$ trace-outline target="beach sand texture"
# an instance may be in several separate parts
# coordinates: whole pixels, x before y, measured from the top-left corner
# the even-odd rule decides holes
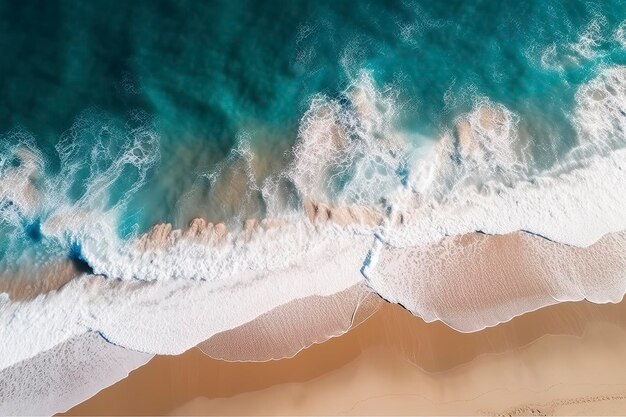
[[[524,415],[623,414],[626,410],[626,303],[597,305],[583,301],[556,305],[523,315],[503,324],[474,333],[460,333],[439,322],[427,324],[396,305],[386,303],[369,319],[346,334],[306,349],[293,358],[264,362],[225,362],[208,357],[195,348],[180,356],[158,356],[123,380],[70,410],[66,415],[252,415],[256,414],[327,415],[425,414],[430,415]]]

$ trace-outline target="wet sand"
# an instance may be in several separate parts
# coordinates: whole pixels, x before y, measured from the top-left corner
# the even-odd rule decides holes
[[[33,299],[42,294],[46,294],[57,290],[84,272],[81,268],[83,265],[67,260],[69,261],[62,261],[40,268],[27,268],[20,270],[7,272],[3,271],[0,275],[0,293],[7,293],[10,299],[14,301],[27,301]]]
[[[326,414],[391,414],[478,415],[625,414],[626,408],[626,303],[598,305],[586,302],[556,304],[524,315],[503,324],[474,333],[460,333],[439,322],[427,324],[396,305],[385,304],[367,321],[344,335],[307,349],[290,359],[257,363],[227,362],[209,358],[195,348],[180,356],[157,356],[145,366],[132,372],[130,376],[70,410],[66,415],[183,415]]]

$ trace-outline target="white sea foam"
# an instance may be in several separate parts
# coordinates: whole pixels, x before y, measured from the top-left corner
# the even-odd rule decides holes
[[[600,54],[599,48],[606,37],[605,34],[608,23],[607,19],[603,16],[597,14],[587,25],[580,34],[576,42],[569,45],[572,50],[581,57],[585,59],[592,59],[596,57]]]
[[[621,48],[626,48],[626,21],[625,19],[618,27],[615,32],[614,37],[617,42],[623,47]]]
[[[582,159],[589,156],[598,155],[605,155],[617,149],[625,148],[626,142],[626,67],[621,67],[606,69],[596,78],[580,88],[576,95],[576,107],[573,119],[577,132],[578,146],[574,148],[570,157],[574,159]]]
[[[286,174],[295,185],[302,197],[315,201],[338,204],[375,204],[387,192],[401,184],[396,173],[404,164],[403,155],[407,146],[401,134],[390,129],[389,123],[394,120],[396,109],[391,95],[376,90],[372,78],[362,73],[350,88],[337,100],[322,95],[314,98],[300,125],[299,138],[294,150],[294,162]]]
[[[303,221],[301,226],[287,228],[288,232],[264,236],[267,246],[256,246],[257,254],[238,250],[236,246],[247,247],[241,242],[225,243],[235,256],[241,256],[244,264],[216,259],[200,245],[175,246],[134,258],[129,254],[122,258],[110,258],[124,263],[106,271],[110,275],[128,279],[119,281],[86,275],[67,284],[60,290],[23,303],[12,302],[5,297],[0,313],[3,325],[0,334],[3,341],[0,369],[26,359],[61,342],[91,329],[98,330],[111,342],[143,352],[177,354],[219,332],[239,326],[272,309],[293,299],[314,295],[330,295],[361,282],[360,266],[371,240],[369,236],[349,237],[335,232],[332,226],[316,240],[303,232],[314,228]],[[152,284],[133,279],[136,275],[158,278],[164,277],[168,277]],[[97,270],[106,268],[91,257],[91,251],[85,255]],[[172,262],[170,266],[152,261],[160,255]],[[128,253],[140,253],[139,249],[130,248]],[[269,246],[270,240],[283,242]],[[203,276],[206,270],[215,275]]]
[[[125,189],[125,195],[130,196],[143,185],[148,171],[159,158],[159,153],[156,134],[151,129],[149,118],[140,112],[132,114],[123,126],[119,126],[120,122],[106,118],[95,111],[87,111],[79,117],[70,130],[66,132],[55,147],[60,159],[61,172],[55,176],[57,190],[62,197],[70,193],[70,187],[79,183],[83,191],[74,205],[82,209],[105,209],[111,205],[107,193],[111,193],[113,185],[125,175],[133,179]],[[123,198],[112,205],[123,205],[127,201]]]
[[[460,121],[458,132],[460,137],[467,134],[467,139],[455,143],[451,134],[446,134],[438,147],[433,148],[431,160],[437,160],[439,174],[422,194],[404,190],[396,199],[398,211],[404,212],[408,226],[387,232],[389,242],[394,245],[431,242],[476,230],[497,234],[507,233],[517,230],[527,230],[554,240],[575,245],[588,246],[607,233],[624,230],[626,221],[622,213],[626,196],[623,174],[626,158],[624,151],[626,119],[624,115],[626,67],[607,69],[579,91],[573,121],[578,134],[578,145],[546,172],[534,173],[527,169],[531,157],[527,151],[528,146],[517,130],[514,116],[505,117],[507,109],[485,111],[484,103]],[[493,128],[488,130],[470,127],[479,123],[480,114],[492,117]],[[410,176],[409,184],[418,183],[423,179]]]
[[[620,300],[625,290],[623,260],[617,256],[612,269],[592,277],[588,265],[566,251],[561,245],[546,241],[540,252],[529,252],[540,261],[542,274],[533,275],[522,285],[490,293],[485,304],[483,286],[468,286],[463,274],[479,275],[482,254],[476,258],[477,269],[464,271],[461,264],[483,246],[436,245],[448,238],[479,230],[495,235],[524,230],[570,245],[589,246],[605,235],[626,230],[626,151],[623,147],[626,118],[626,67],[607,68],[579,90],[572,119],[576,129],[578,147],[546,172],[532,171],[531,139],[519,130],[519,116],[497,103],[481,99],[470,113],[461,116],[436,139],[414,148],[409,137],[395,128],[393,91],[378,91],[369,77],[363,76],[339,99],[317,96],[304,117],[292,164],[281,175],[293,183],[300,200],[369,205],[384,215],[383,221],[348,225],[333,221],[331,209],[323,215],[332,221],[316,225],[298,213],[228,234],[218,225],[196,224],[190,232],[174,231],[167,225],[158,226],[147,236],[124,241],[115,234],[116,212],[88,195],[95,189],[81,194],[76,205],[47,203],[52,213],[42,219],[41,229],[46,238],[79,243],[81,257],[101,276],[85,275],[58,290],[30,301],[12,302],[6,295],[0,298],[0,369],[17,364],[87,331],[96,330],[113,343],[143,352],[177,354],[217,333],[234,328],[294,299],[335,294],[363,281],[390,300],[400,302],[426,320],[441,319],[464,331],[477,330],[555,301],[586,298],[599,302]],[[101,164],[97,158],[89,169],[87,186],[107,189],[121,178],[124,167],[135,166],[139,185],[155,154],[149,148],[154,138],[143,129],[130,134],[130,140]],[[623,253],[622,234],[583,250],[597,257]],[[66,165],[64,169],[73,176],[86,166]],[[495,271],[494,289],[509,282]],[[61,156],[79,152],[62,142]],[[457,270],[440,267],[450,256]],[[573,259],[569,268],[560,269],[562,259]],[[456,296],[468,302],[454,302]]]
[[[621,48],[626,48],[625,21],[616,27],[611,25],[606,17],[596,14],[585,26],[575,39],[560,38],[541,49],[534,45],[525,52],[530,61],[538,63],[542,69],[552,71],[563,72],[594,60],[603,58],[612,51]]]
[[[512,317],[558,301],[588,299],[597,302],[618,302],[626,291],[626,264],[623,258],[625,242],[621,231],[626,229],[626,217],[622,214],[626,203],[626,160],[625,139],[626,67],[605,69],[600,75],[578,91],[573,119],[579,144],[548,172],[528,177],[514,158],[494,158],[501,166],[489,169],[490,158],[477,159],[468,167],[471,173],[483,171],[479,177],[487,180],[473,187],[464,186],[465,176],[443,176],[458,187],[448,187],[446,196],[428,205],[415,206],[411,196],[400,203],[398,210],[403,212],[403,227],[385,231],[376,267],[365,272],[369,286],[385,297],[402,304],[427,321],[442,319],[459,330],[473,331],[508,320]],[[527,267],[531,269],[534,262],[542,265],[529,281],[523,273],[518,281],[502,271],[488,271],[488,263],[481,264],[477,246],[464,247],[456,245],[431,247],[432,243],[445,241],[448,236],[459,236],[475,230],[497,235],[523,230],[557,241],[588,248],[582,262],[579,253],[547,241],[536,243],[541,249],[529,252]],[[518,178],[509,185],[501,180],[490,183],[488,174],[498,172]],[[514,129],[506,129],[508,137],[500,138],[501,146],[518,146]],[[470,140],[490,143],[489,137],[472,132]],[[587,257],[604,260],[594,270],[589,268]],[[489,274],[497,276],[498,283],[490,287],[484,286]],[[452,154],[455,148],[444,141],[443,154]],[[517,289],[535,285],[531,294]],[[473,159],[464,157],[459,164],[462,168]],[[506,270],[506,257],[495,263]],[[611,237],[598,242],[601,237],[611,233]],[[498,155],[514,155],[505,150]],[[467,118],[475,119],[475,112]],[[449,265],[460,265],[456,270]]]
[[[559,302],[587,300],[598,303],[620,302],[626,290],[626,233],[610,234],[589,248],[580,248],[533,237],[527,234],[511,235],[497,238],[478,234],[461,239],[448,237],[436,244],[425,244],[408,247],[381,247],[377,268],[367,273],[368,284],[389,301],[399,303],[416,315],[428,322],[439,320],[460,331],[471,332],[499,324],[521,314]]]
[[[95,333],[91,332],[70,339],[56,346],[52,349],[40,353],[29,361],[21,362],[0,371],[0,415],[51,415],[66,411],[73,406],[89,398],[105,387],[110,385],[127,376],[129,372],[146,363],[151,359],[152,355],[128,350],[108,343]]]
[[[51,174],[41,151],[36,148],[34,139],[24,132],[10,132],[4,139],[7,144],[0,151],[0,224],[9,225],[21,233],[24,225],[36,221],[42,225],[47,236],[57,240],[61,247],[78,241],[85,234],[106,232],[111,233],[130,197],[144,184],[148,172],[159,158],[156,135],[152,130],[148,119],[140,113],[134,114],[120,127],[121,122],[107,118],[95,111],[86,111],[64,135],[56,146],[59,162],[59,172]]]
[[[22,218],[33,216],[40,199],[37,189],[37,184],[38,177],[44,166],[43,158],[40,152],[33,144],[33,139],[23,133],[13,133],[6,136],[17,136],[12,145],[4,146],[0,153],[0,191],[0,223],[20,224]]]

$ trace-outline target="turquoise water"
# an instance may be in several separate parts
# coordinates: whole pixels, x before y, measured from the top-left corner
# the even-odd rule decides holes
[[[236,2],[144,1],[118,3],[65,1],[25,4],[0,2],[0,118],[2,174],[6,180],[6,169],[24,164],[15,151],[25,146],[39,153],[43,168],[34,186],[49,197],[26,212],[1,193],[4,260],[19,258],[25,248],[42,253],[66,253],[68,247],[49,246],[41,227],[62,205],[79,206],[86,212],[115,212],[120,237],[140,232],[159,222],[171,222],[180,227],[195,215],[215,221],[266,215],[266,202],[256,194],[242,199],[212,191],[213,183],[202,174],[221,174],[229,164],[241,163],[235,150],[244,141],[267,165],[262,177],[283,169],[298,138],[298,131],[313,96],[320,93],[349,106],[341,94],[366,71],[379,91],[392,91],[399,110],[393,121],[415,146],[436,139],[458,116],[471,110],[479,98],[485,97],[518,115],[531,137],[538,170],[548,167],[576,143],[571,118],[576,90],[604,68],[626,64],[626,52],[620,30],[626,31],[626,2],[618,0],[596,2],[539,0],[521,2],[471,1],[425,1],[301,2],[245,1]],[[298,194],[288,180],[280,184],[292,207],[298,207]],[[239,190],[224,173],[220,178],[226,189]]]

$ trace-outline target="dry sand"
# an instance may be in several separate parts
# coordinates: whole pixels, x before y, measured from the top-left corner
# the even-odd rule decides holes
[[[193,349],[180,356],[159,356],[123,380],[69,411],[67,415],[177,415],[326,414],[462,414],[467,415],[626,414],[626,303],[599,305],[580,302],[556,305],[526,314],[511,321],[476,333],[461,334],[440,323],[427,324],[395,305],[386,304],[367,321],[345,335],[305,350],[293,358],[260,363],[233,363],[212,359]]]

